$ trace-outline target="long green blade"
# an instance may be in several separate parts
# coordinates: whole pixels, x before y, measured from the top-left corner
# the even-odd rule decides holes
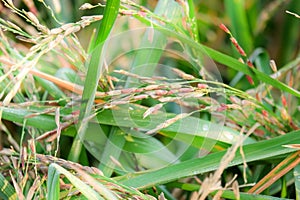
[[[122,183],[129,186],[136,187],[141,189],[170,182],[182,178],[199,174],[211,171],[216,170],[220,164],[220,161],[226,152],[224,151],[215,153],[203,157],[186,161],[181,163],[172,165],[155,171],[146,172],[142,175],[137,175],[135,178],[133,173],[130,177],[133,177],[123,181]],[[270,158],[276,156],[283,155],[295,151],[294,149],[286,148],[282,146],[286,144],[299,143],[300,141],[300,131],[294,131],[283,136],[277,137],[269,140],[263,141],[257,143],[246,145],[242,148],[245,154],[245,158],[247,162],[250,162]],[[229,166],[233,166],[238,165],[243,163],[243,159],[240,153],[237,153],[234,159]]]
[[[217,133],[213,132],[215,126],[220,126],[220,125],[204,120],[193,117],[187,117],[187,118],[180,120],[161,130],[161,133],[169,137],[181,139],[186,142],[192,142],[195,137],[204,138],[213,142],[220,141],[229,144],[235,142],[238,137],[239,133],[227,127],[223,127],[222,131]],[[162,113],[154,114],[144,119],[143,120],[143,115],[146,110],[145,107],[130,104],[131,109],[127,106],[121,106],[113,110],[104,110],[97,115],[97,119],[100,124],[112,125],[112,126],[133,128],[142,128],[146,130],[150,130],[153,129],[163,122],[176,116],[175,114],[169,113]],[[52,130],[56,128],[54,116],[42,114],[28,119],[26,119],[26,124],[44,130]],[[3,111],[2,118],[13,122],[23,123],[25,116],[32,115],[34,112],[24,109],[0,107]],[[255,142],[256,141],[248,137],[245,142],[246,144]],[[188,134],[192,139],[186,139]],[[183,137],[179,135],[184,134]],[[192,129],[189,127],[195,127]],[[201,148],[201,145],[197,147]]]
[[[71,150],[69,156],[69,160],[76,162],[78,162],[82,146],[80,139],[80,137],[84,137],[85,132],[87,127],[87,122],[83,122],[85,118],[89,116],[91,112],[99,79],[103,68],[103,61],[102,57],[104,41],[106,40],[110,32],[117,17],[120,4],[120,0],[109,0],[106,5],[103,18],[98,30],[98,34],[94,45],[92,49],[91,59],[89,64],[86,78],[83,91],[82,102],[80,109],[80,113],[78,127],[78,135],[73,142]]]
[[[229,0],[225,0],[225,7],[230,19],[233,34],[237,39],[243,48],[246,52],[248,55],[253,49],[253,40],[251,37],[250,30],[251,30],[249,26],[248,27],[248,22],[246,12],[245,3],[247,3],[243,0],[234,0],[236,1]]]

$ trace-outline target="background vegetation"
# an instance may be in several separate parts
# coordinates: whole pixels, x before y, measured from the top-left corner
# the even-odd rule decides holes
[[[2,0],[0,7],[0,156],[0,198],[7,199],[220,199],[300,199],[299,164],[300,123],[299,118],[299,75],[300,5],[298,0],[277,0],[273,1],[243,0],[206,1],[178,0],[147,1],[113,0],[106,1],[26,0],[20,1]]]

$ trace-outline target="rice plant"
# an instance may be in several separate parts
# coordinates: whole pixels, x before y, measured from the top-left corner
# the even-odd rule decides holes
[[[300,5],[297,0],[264,2],[254,0],[222,1],[162,0],[156,1],[109,0],[105,1],[27,0],[20,1],[2,0],[0,6],[0,160],[0,198],[9,199],[204,199],[299,199],[299,145],[300,141],[299,128],[299,54]]]

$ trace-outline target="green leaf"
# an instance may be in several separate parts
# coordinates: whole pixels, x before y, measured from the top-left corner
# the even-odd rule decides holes
[[[225,4],[226,12],[229,16],[231,22],[231,26],[230,27],[234,36],[240,44],[247,54],[248,54],[252,51],[253,47],[251,35],[250,32],[250,27],[248,26],[248,22],[246,12],[245,3],[247,3],[243,0],[225,0]]]
[[[224,151],[220,152],[214,153],[201,158],[193,159],[177,164],[171,165],[162,169],[154,171],[145,172],[144,174],[140,175],[131,174],[130,177],[134,177],[122,181],[123,184],[134,187],[140,188],[140,189],[162,184],[166,183],[186,177],[212,171],[217,169],[220,164],[220,161],[226,152]],[[300,131],[295,131],[282,136],[267,140],[256,143],[243,146],[243,150],[245,155],[246,162],[250,162],[255,161],[272,158],[272,157],[286,154],[295,151],[294,149],[286,148],[281,145],[289,144],[298,143],[300,142]],[[243,163],[243,158],[240,153],[236,153],[235,157],[229,166],[239,165]]]
[[[0,198],[4,199],[5,200],[12,200],[17,198],[17,195],[14,188],[5,178],[2,174],[1,172],[0,175]]]
[[[300,92],[275,79],[254,68],[250,68],[246,65],[241,63],[235,59],[231,57],[221,53],[208,47],[203,47],[209,56],[216,61],[229,67],[242,72],[246,74],[251,76],[252,78],[257,79],[263,82],[271,85],[276,88],[280,89],[294,95],[298,97],[300,97]]]
[[[135,56],[130,67],[130,71],[135,74],[142,76],[152,77],[158,63],[164,50],[167,43],[167,36],[155,30],[152,26],[152,28],[148,29],[144,35],[142,39],[141,43]],[[167,0],[160,0],[157,5],[154,12],[158,16],[163,16],[170,20],[172,23],[176,24],[181,18],[181,7],[176,2]],[[136,79],[129,77],[126,83],[126,87],[133,87],[137,81]],[[147,62],[147,68],[143,67]],[[149,37],[153,37],[150,41]]]
[[[199,35],[197,21],[195,10],[195,8],[193,0],[189,0],[187,1],[189,9],[188,12],[189,10],[189,21],[191,24],[191,29],[193,36],[193,40],[194,38],[195,42],[199,42]]]
[[[178,160],[177,156],[175,155],[176,151],[172,152],[168,149],[172,144],[177,142],[171,141],[170,141],[166,144],[164,144],[156,138],[137,131],[130,130],[128,131],[130,139],[126,139],[126,144],[125,142],[124,150],[134,153],[139,161],[139,164],[144,167],[149,169],[154,168],[159,168],[172,163]]]
[[[220,145],[223,143],[231,144],[235,142],[239,135],[239,133],[229,128],[220,126],[219,124],[211,123],[211,122],[193,117],[186,117],[161,130],[161,134],[178,140],[182,140],[187,143],[195,145],[199,148],[203,147],[201,141],[212,142],[214,145],[217,141],[221,141]],[[145,130],[149,130],[153,129],[163,122],[176,116],[176,114],[170,113],[163,113],[153,114],[144,119],[143,120],[143,115],[147,108],[133,104],[120,106],[117,109],[111,110],[104,110],[97,115],[97,119],[100,124],[110,125],[120,127],[137,128],[141,128]],[[42,114],[26,119],[26,124],[43,130],[52,130],[56,128],[54,116]],[[25,117],[34,114],[33,109],[29,110],[18,108],[14,108],[0,107],[2,110],[2,118],[14,122],[23,123]],[[247,137],[244,144],[252,143],[256,141]],[[89,138],[94,139],[89,133],[84,139]],[[39,112],[43,112],[41,108]],[[195,127],[192,129],[189,127]]]
[[[59,86],[56,86],[53,82],[43,79],[39,77],[35,76],[34,78],[55,100],[62,100],[61,102],[62,105],[65,104],[66,95],[57,87]]]
[[[23,124],[24,120],[26,120],[26,125],[31,126],[44,130],[52,130],[56,128],[56,125],[53,116],[45,115],[40,115],[33,117],[27,118],[25,117],[34,114],[34,112],[30,111],[31,110],[12,108],[4,107],[0,107],[0,109],[2,112],[2,118],[10,121],[19,123]]]
[[[179,141],[185,137],[179,135],[184,134],[192,136],[185,140],[191,144],[196,137],[203,138],[203,142],[207,141],[214,142],[219,141],[230,144],[235,142],[239,135],[239,133],[233,130],[205,120],[200,119],[193,117],[187,117],[181,120],[180,120],[165,128],[160,131],[163,135],[167,135],[172,138],[178,139]],[[176,116],[176,114],[168,113],[163,113],[153,114],[143,120],[143,115],[146,110],[145,107],[132,104],[128,105],[119,106],[118,109],[108,110],[104,110],[97,115],[98,123],[117,126],[122,127],[132,127],[147,130],[153,129],[163,122]],[[244,142],[253,144],[254,140],[249,138]]]
[[[94,101],[98,83],[101,73],[103,70],[103,46],[113,26],[118,14],[120,4],[120,0],[111,0],[107,2],[103,15],[103,19],[99,26],[98,31],[95,42],[92,48],[91,59],[88,66],[87,76],[86,76],[82,98],[82,103],[80,107],[80,112],[78,126],[78,133],[76,138],[74,139],[69,156],[68,157],[70,161],[78,162],[80,154],[82,148],[82,144],[79,137],[84,137],[87,126],[87,122],[84,122],[84,119],[90,115]]]
[[[59,199],[60,194],[60,187],[59,189],[60,184],[59,179],[60,179],[60,175],[59,171],[55,168],[56,164],[51,164],[48,169],[47,189],[48,194],[47,199],[50,200],[55,199]]]
[[[103,17],[102,21],[101,21],[97,31],[96,37],[96,41],[92,44],[92,46],[91,50],[93,50],[99,45],[103,45],[104,41],[105,42],[109,35],[117,18],[120,5],[120,0],[110,0],[106,2],[106,5],[104,10]]]
[[[53,163],[49,165],[48,175],[47,186],[48,194],[47,199],[51,200],[54,199],[59,199],[59,194],[60,190],[59,187],[60,183],[59,180],[60,174],[63,174],[86,198],[90,199],[101,200],[103,199],[98,193],[85,183],[75,176],[65,169],[54,163]]]

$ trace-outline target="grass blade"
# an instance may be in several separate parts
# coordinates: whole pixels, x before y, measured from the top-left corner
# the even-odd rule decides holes
[[[78,178],[69,172],[65,169],[54,163],[52,163],[49,167],[48,177],[47,186],[48,191],[48,195],[47,199],[59,199],[59,187],[60,183],[59,182],[59,178],[60,174],[63,174],[85,197],[89,199],[102,200],[103,198],[94,190],[93,189]]]
[[[238,71],[241,71],[255,79],[257,79],[263,82],[271,85],[276,88],[280,89],[289,93],[295,96],[300,97],[300,92],[277,80],[273,78],[254,68],[250,68],[247,66],[239,62],[231,57],[221,53],[208,47],[204,47],[205,50],[211,58],[220,63],[225,65]]]
[[[52,164],[54,165],[50,165],[48,171],[47,189],[48,193],[47,199],[51,200],[54,199],[59,199],[59,197],[60,187],[59,189],[60,183],[59,184],[60,173],[53,167],[57,164]]]
[[[49,94],[57,100],[64,99],[66,98],[66,95],[53,83],[47,80],[37,77],[35,77],[35,78],[40,85],[41,83],[41,85],[45,90],[49,92]]]
[[[199,33],[198,29],[197,20],[195,12],[195,8],[193,0],[188,0],[187,3],[188,3],[189,11],[189,20],[191,24],[191,30],[193,35],[193,39],[197,42],[199,42]]]
[[[102,71],[103,63],[102,55],[104,42],[107,38],[110,32],[117,17],[120,4],[120,0],[112,0],[107,2],[106,7],[105,7],[103,19],[99,27],[97,35],[96,40],[92,48],[91,60],[90,60],[83,92],[78,125],[79,129],[77,136],[74,140],[71,149],[69,156],[69,160],[76,162],[78,162],[82,146],[80,139],[80,137],[84,137],[85,131],[88,123],[82,121],[89,116],[91,111],[94,100],[101,71]]]
[[[17,195],[13,186],[6,180],[4,176],[0,173],[0,197],[5,200],[16,199]]]
[[[167,43],[167,39],[165,35],[155,30],[147,30],[143,38],[140,47],[139,45],[139,50],[134,58],[130,71],[135,74],[142,76],[146,76],[151,77],[153,74],[157,64],[160,58]],[[174,24],[177,23],[180,18],[181,14],[181,9],[179,5],[175,2],[167,0],[160,0],[157,5],[154,12],[157,16],[163,16],[167,19],[171,19]],[[128,78],[126,84],[127,87],[132,87],[136,80],[132,78]],[[140,67],[147,63],[147,69]],[[149,37],[152,37],[151,41],[149,41]],[[152,34],[152,36],[148,36]],[[151,28],[151,24],[150,25]]]
[[[209,134],[208,133],[210,126],[213,132],[213,126],[218,126],[218,124],[215,124],[208,121],[192,117],[188,117],[180,121],[176,122],[170,126],[160,131],[162,134],[172,138],[184,139],[187,142],[194,142],[196,143],[201,141],[192,141],[196,138],[204,138],[208,140],[211,139],[213,143],[213,141],[218,140],[230,144],[236,141],[239,134],[238,132],[224,126],[222,130],[219,134],[221,134],[216,138]],[[120,106],[119,109],[113,110],[105,110],[101,112],[97,115],[97,119],[100,124],[110,125],[115,126],[121,127],[136,128],[143,128],[149,130],[154,128],[159,125],[163,121],[173,118],[176,114],[168,113],[164,113],[162,117],[161,113],[153,114],[148,118],[143,119],[143,115],[147,109],[144,107],[132,104],[129,105],[132,109],[130,112],[130,116],[128,116],[128,106]],[[54,116],[45,115],[44,113],[40,115],[26,119],[26,124],[43,130],[52,130],[56,128]],[[23,123],[25,117],[34,113],[33,111],[17,108],[12,108],[0,107],[3,111],[2,118],[7,120],[16,122]],[[245,145],[256,141],[248,137],[245,141]],[[186,138],[187,136],[180,137],[180,134],[190,135],[191,139]],[[193,130],[189,127],[194,127],[195,123],[199,125]],[[125,119],[125,118],[129,120],[117,120],[120,119]],[[197,144],[201,147],[200,143]]]
[[[161,184],[173,181],[182,178],[215,170],[218,168],[220,160],[224,155],[226,151],[221,151],[223,152],[213,153],[201,158],[193,159],[177,164],[172,165],[162,169],[150,172],[147,172],[142,175],[135,176],[132,173],[132,178],[123,181],[122,183],[129,186],[140,188],[147,188],[152,186]],[[288,134],[268,140],[259,142],[254,144],[245,145],[243,148],[245,154],[245,158],[247,162],[255,161],[269,158],[275,156],[283,155],[295,151],[294,149],[285,148],[282,145],[293,143],[300,143],[300,131],[295,131]],[[243,159],[240,153],[237,153],[236,156],[229,166],[233,166],[238,165],[243,163]]]
[[[48,115],[40,115],[26,119],[27,116],[34,114],[35,113],[24,109],[20,109],[4,107],[0,107],[0,108],[2,111],[2,118],[7,120],[23,124],[25,120],[26,120],[26,125],[31,126],[44,130],[51,130],[56,128],[56,125],[53,117]]]
[[[149,130],[153,129],[166,120],[173,118],[176,114],[166,113],[160,113],[151,115],[151,118],[147,118],[143,119],[143,115],[146,110],[146,108],[132,104],[130,104],[131,109],[128,108],[128,106],[121,106],[117,109],[111,110],[105,110],[97,115],[97,120],[102,124],[112,125],[122,127],[129,127],[140,128]],[[205,138],[210,138],[213,140],[218,140],[227,143],[231,143],[235,142],[239,135],[239,133],[230,129],[226,127],[220,132],[217,138],[215,138],[214,127],[220,125],[207,121],[192,117],[187,117],[187,118],[180,120],[165,128],[160,131],[163,135],[164,134],[171,136],[174,134],[177,138],[181,133],[193,136],[192,138],[198,136]],[[249,138],[244,142],[253,144],[254,140]],[[193,130],[189,127],[194,127]],[[196,124],[199,126],[195,127],[195,125]],[[122,119],[128,119],[126,120],[120,120]],[[192,142],[192,139],[191,140],[188,142]]]
[[[236,0],[234,1],[230,0],[226,0],[225,3],[226,12],[227,12],[230,18],[233,35],[234,35],[241,45],[242,47],[246,52],[248,54],[252,51],[253,47],[252,40],[250,32],[250,27],[248,26],[247,15],[246,17],[245,1],[243,0]]]

